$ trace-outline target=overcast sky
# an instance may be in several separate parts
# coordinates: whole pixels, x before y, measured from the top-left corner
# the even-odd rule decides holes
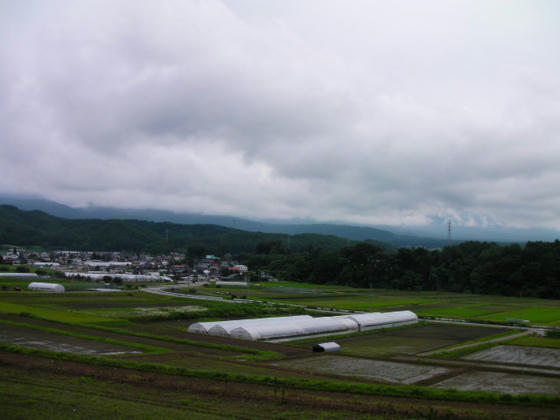
[[[72,206],[99,205],[133,208],[151,208],[266,218],[307,218],[372,224],[425,225],[435,217],[452,218],[458,224],[494,223],[522,227],[560,227],[560,4],[557,0],[317,1],[294,0],[58,1],[0,1],[0,193],[37,194]]]

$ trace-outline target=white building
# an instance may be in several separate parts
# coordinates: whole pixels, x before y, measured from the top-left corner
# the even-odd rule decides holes
[[[157,274],[142,275],[136,274],[128,274],[106,273],[91,273],[69,272],[65,272],[65,277],[82,277],[87,278],[93,280],[103,280],[108,277],[115,279],[119,279],[125,282],[156,282],[173,281],[170,277]]]

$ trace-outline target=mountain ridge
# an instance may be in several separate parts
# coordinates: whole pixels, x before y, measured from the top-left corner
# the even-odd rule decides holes
[[[368,226],[343,223],[321,223],[308,220],[286,221],[260,221],[240,217],[151,209],[131,209],[99,206],[73,207],[45,199],[39,196],[0,195],[0,204],[13,205],[23,210],[40,210],[54,216],[73,219],[132,219],[183,224],[213,224],[253,232],[294,234],[312,233],[338,236],[356,241],[373,240],[387,243],[397,247],[418,246],[436,248],[471,240],[502,242],[551,241],[560,238],[560,232],[552,229],[531,229],[509,228],[497,225],[484,227],[474,226],[462,226],[456,223],[452,225],[452,241],[447,240],[447,221],[443,218],[436,218],[432,224],[425,226],[412,227],[394,226]]]
[[[179,224],[212,224],[252,232],[275,233],[293,235],[308,233],[308,234],[331,235],[355,241],[376,241],[386,243],[396,247],[416,247],[439,248],[449,244],[457,243],[460,241],[448,241],[444,239],[418,236],[409,234],[405,235],[396,234],[390,231],[373,227],[323,223],[268,223],[235,217],[192,213],[179,213],[166,210],[142,209],[126,209],[92,206],[81,208],[72,207],[38,197],[0,196],[0,204],[12,205],[23,210],[40,210],[54,216],[72,219],[98,219],[143,220],[157,222],[167,222]]]
[[[222,255],[226,253],[254,253],[259,245],[266,244],[273,245],[284,251],[301,251],[305,249],[320,248],[327,250],[336,250],[356,242],[331,235],[305,234],[292,235],[273,233],[249,232],[211,224],[176,224],[168,222],[158,222],[135,220],[111,219],[68,219],[56,217],[39,210],[21,210],[13,205],[0,205],[0,244],[7,244],[15,246],[39,246],[49,249],[64,249],[98,251],[121,251],[144,252],[163,254],[173,251],[188,251],[191,255],[194,251],[201,255],[208,253],[216,253]]]

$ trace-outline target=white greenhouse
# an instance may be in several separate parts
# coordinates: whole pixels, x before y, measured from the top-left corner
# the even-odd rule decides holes
[[[284,317],[249,319],[193,323],[187,331],[198,333],[249,340],[287,341],[291,339],[322,336],[334,334],[343,334],[380,328],[388,328],[403,325],[412,324],[418,322],[418,317],[412,311],[398,311],[382,313],[378,312],[315,318],[307,315]]]
[[[256,325],[268,325],[277,324],[280,319],[284,322],[292,322],[299,321],[303,319],[314,319],[308,315],[299,315],[301,316],[278,317],[255,319],[234,320],[230,321],[221,322],[213,326],[208,330],[208,334],[218,336],[228,337],[231,336],[231,332],[237,328],[245,326]]]
[[[281,322],[285,320],[292,321],[302,319],[312,319],[312,317],[308,315],[303,315],[299,316],[279,317],[265,318],[249,319],[206,322],[200,322],[192,324],[188,329],[188,332],[207,334],[222,336],[229,336],[231,331],[234,329],[247,324],[256,323],[271,324]]]
[[[296,322],[290,321],[264,325],[254,324],[249,324],[237,328],[231,331],[231,337],[249,340],[272,340],[295,337],[303,337],[321,335],[333,333],[358,331],[358,324],[353,320],[346,317],[324,317],[307,319]]]
[[[380,312],[372,313],[355,314],[347,317],[357,322],[360,331],[366,331],[379,328],[386,328],[410,324],[418,322],[418,317],[411,311],[393,311],[395,312],[378,313]]]
[[[29,289],[33,290],[37,290],[53,292],[63,292],[66,290],[65,289],[62,285],[54,283],[33,282],[28,285]]]

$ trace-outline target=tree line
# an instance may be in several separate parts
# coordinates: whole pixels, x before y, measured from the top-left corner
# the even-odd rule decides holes
[[[522,246],[518,244],[504,245],[486,242],[466,242],[436,250],[421,248],[402,248],[392,252],[371,243],[363,242],[337,250],[311,249],[296,253],[289,253],[278,244],[261,244],[256,247],[259,253],[243,256],[243,260],[249,267],[267,271],[285,280],[310,282],[321,284],[336,284],[367,288],[390,288],[394,289],[443,291],[548,298],[560,298],[560,241],[551,242],[529,242]]]

